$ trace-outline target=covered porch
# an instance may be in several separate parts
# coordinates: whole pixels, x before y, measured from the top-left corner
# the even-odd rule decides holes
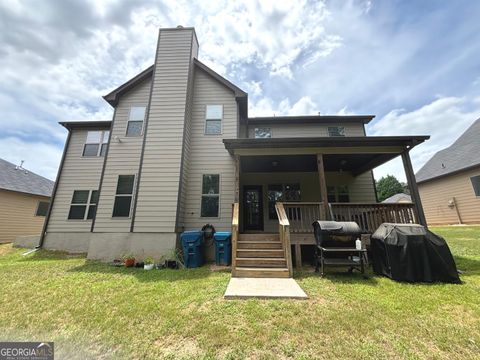
[[[409,154],[410,149],[429,138],[424,136],[414,137],[384,137],[273,139],[240,139],[224,140],[225,146],[235,158],[236,169],[235,180],[235,201],[238,205],[238,234],[279,233],[284,242],[285,256],[291,258],[291,245],[294,249],[296,266],[301,266],[303,245],[315,245],[312,222],[318,220],[356,221],[365,234],[372,234],[382,222],[417,223],[427,226],[416,184]],[[412,197],[412,204],[378,204],[372,170],[376,167],[398,156],[402,157],[404,169]]]

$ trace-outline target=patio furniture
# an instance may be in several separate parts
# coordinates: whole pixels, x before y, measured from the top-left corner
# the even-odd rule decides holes
[[[316,243],[315,254],[315,270],[317,273],[320,269],[321,276],[324,276],[325,266],[336,267],[347,267],[349,272],[353,272],[353,270],[357,270],[364,274],[365,270],[366,248],[357,249],[355,246],[355,240],[361,238],[361,228],[354,222],[318,221],[314,221],[313,225]]]

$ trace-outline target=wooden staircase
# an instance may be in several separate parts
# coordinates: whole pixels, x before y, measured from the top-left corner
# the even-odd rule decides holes
[[[279,234],[239,234],[236,254],[232,254],[236,257],[236,266],[234,270],[234,276],[239,277],[266,277],[289,278],[289,271],[287,267],[287,261],[285,257],[285,253],[280,240]]]
[[[289,224],[282,204],[278,203],[276,209],[279,216],[279,234],[273,234],[264,233],[256,234],[239,234],[238,225],[239,206],[236,202],[233,207],[232,228],[232,277],[239,277],[276,278],[290,278],[293,274],[291,256],[289,228]]]

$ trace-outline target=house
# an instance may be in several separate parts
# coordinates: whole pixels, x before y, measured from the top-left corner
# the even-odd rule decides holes
[[[381,202],[384,203],[411,203],[412,201],[411,196],[407,194],[403,193],[399,193],[389,197]]]
[[[0,158],[0,204],[2,204],[0,211],[0,243],[12,242],[18,236],[40,235],[44,224],[50,202],[54,182],[23,168],[23,166],[18,166]]]
[[[416,177],[428,224],[480,224],[480,123],[480,119],[477,119],[451,146],[438,152],[417,172]]]
[[[302,245],[313,244],[311,221],[322,218],[357,219],[367,233],[384,220],[424,221],[419,197],[411,204],[397,204],[393,207],[376,203],[372,169],[397,156],[402,156],[411,188],[416,191],[408,150],[426,140],[429,136],[397,136],[375,137],[366,136],[365,127],[375,116],[370,115],[348,116],[306,116],[248,117],[248,94],[198,60],[198,43],[194,28],[176,28],[160,29],[154,65],[145,70],[103,97],[115,109],[112,121],[78,121],[61,123],[69,132],[55,190],[50,214],[39,245],[51,249],[86,252],[89,258],[108,260],[127,252],[142,256],[158,256],[175,247],[180,233],[186,230],[200,229],[208,222],[218,230],[233,230],[234,275],[241,275],[241,270],[236,272],[237,256],[244,275],[255,273],[258,264],[273,269],[261,275],[290,276],[292,259],[290,243],[295,247],[295,261],[300,265]]]

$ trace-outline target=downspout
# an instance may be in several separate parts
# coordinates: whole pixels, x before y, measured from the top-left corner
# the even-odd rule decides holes
[[[47,228],[50,218],[53,205],[58,187],[58,185],[61,175],[63,168],[64,163],[71,136],[71,130],[67,128],[68,133],[63,152],[59,168],[54,186],[49,207],[47,213],[45,221],[43,225],[42,232],[40,236],[39,244],[35,247],[35,251],[41,249],[43,246]]]

